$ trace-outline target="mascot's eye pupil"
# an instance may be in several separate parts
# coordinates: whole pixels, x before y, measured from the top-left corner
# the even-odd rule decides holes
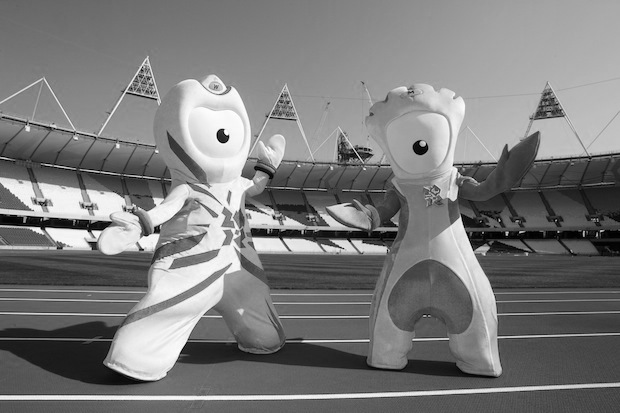
[[[413,145],[413,151],[418,155],[424,155],[428,150],[428,145],[425,141],[421,140],[417,140]]]
[[[227,143],[230,137],[226,129],[219,129],[217,132],[217,139],[221,144]]]

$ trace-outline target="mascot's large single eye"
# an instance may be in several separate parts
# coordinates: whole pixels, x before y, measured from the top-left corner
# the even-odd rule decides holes
[[[188,119],[188,126],[191,138],[195,146],[205,155],[215,158],[228,158],[237,155],[243,148],[245,141],[245,130],[243,122],[241,118],[236,112],[229,110],[216,111],[201,107],[192,110]]]
[[[228,133],[225,129],[219,129],[217,132],[217,139],[220,143],[224,144],[228,142],[230,138],[230,136]]]
[[[423,155],[428,152],[429,147],[428,146],[427,142],[423,140],[417,140],[413,145],[413,151],[418,155]]]

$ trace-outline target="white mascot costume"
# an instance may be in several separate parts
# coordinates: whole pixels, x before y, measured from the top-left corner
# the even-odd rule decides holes
[[[485,200],[513,187],[532,165],[539,146],[538,132],[522,141],[510,151],[505,148],[496,168],[484,182],[480,183],[471,178],[461,176],[453,165],[456,142],[465,111],[464,100],[448,89],[436,90],[429,85],[417,84],[410,87],[400,87],[389,92],[385,100],[372,106],[366,121],[367,128],[389,159],[394,175],[382,204],[376,207],[356,202],[328,207],[328,212],[343,224],[365,230],[373,230],[400,211],[398,234],[386,259],[374,293],[370,317],[370,347],[367,361],[370,366],[385,369],[403,369],[408,361],[407,356],[412,347],[415,323],[425,314],[440,318],[447,326],[450,349],[460,369],[466,373],[496,377],[502,374],[497,339],[498,327],[495,298],[489,282],[474,254],[462,223],[457,196],[471,200]]]
[[[200,81],[187,79],[176,85],[164,98],[155,116],[154,133],[160,156],[164,157],[172,178],[171,190],[161,204],[148,211],[117,212],[110,215],[113,222],[101,235],[98,242],[99,250],[108,255],[120,253],[161,225],[160,236],[148,275],[148,290],[145,296],[129,313],[118,329],[104,364],[115,371],[138,380],[153,381],[163,378],[175,363],[191,332],[203,314],[212,308],[220,313],[243,351],[259,354],[274,353],[286,342],[282,326],[272,303],[263,268],[253,245],[244,210],[245,197],[261,193],[279,165],[284,154],[285,142],[281,135],[274,135],[266,146],[259,142],[259,158],[253,180],[242,178],[241,173],[248,156],[251,138],[250,123],[242,100],[236,89],[226,86],[217,76],[211,75]]]

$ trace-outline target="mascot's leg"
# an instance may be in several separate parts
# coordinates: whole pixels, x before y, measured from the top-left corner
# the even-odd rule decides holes
[[[215,305],[221,298],[224,284],[223,275],[230,265],[214,272],[213,265],[196,265],[170,270],[171,259],[162,259],[152,265],[149,275],[149,290],[145,296],[131,311],[118,329],[104,364],[108,367],[124,375],[138,380],[153,381],[163,378],[173,366],[193,329],[203,314]]]
[[[370,367],[399,370],[404,368],[408,362],[407,356],[412,347],[414,335],[413,330],[415,321],[406,323],[408,325],[400,325],[399,320],[410,320],[410,316],[414,313],[419,303],[409,297],[401,297],[391,298],[395,292],[393,280],[400,278],[392,274],[393,266],[392,261],[394,257],[388,256],[375,290],[372,302],[370,317],[370,344],[367,363]],[[399,314],[394,317],[395,310]]]
[[[270,290],[265,282],[242,267],[241,270],[230,273],[225,276],[223,299],[214,307],[222,316],[236,339],[239,349],[246,352],[256,354],[269,354],[277,351],[285,344],[285,335],[277,313],[270,297]]]
[[[370,346],[367,360],[367,364],[372,367],[383,369],[400,370],[406,367],[408,360],[407,356],[412,347],[414,335],[413,331],[405,331],[395,326],[385,306],[379,305],[375,316],[371,318],[370,325]]]
[[[449,339],[450,349],[457,361],[457,366],[465,373],[495,377],[499,377],[502,373],[502,369],[499,355],[497,333],[498,335],[498,326],[496,304],[493,292],[486,276],[482,272],[482,277],[475,277],[478,281],[470,291],[473,308],[471,322],[466,330],[457,334],[453,334],[449,331]]]

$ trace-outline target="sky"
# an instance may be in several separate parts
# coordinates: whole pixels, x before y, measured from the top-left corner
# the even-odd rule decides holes
[[[455,154],[458,162],[491,161],[499,156],[504,145],[514,146],[525,134],[544,87],[549,81],[569,118],[535,121],[530,131],[541,130],[542,136],[539,158],[620,152],[620,57],[618,52],[620,4],[617,0],[574,1],[570,0],[462,0],[374,0],[142,0],[110,1],[74,0],[0,0],[0,101],[45,76],[75,127],[80,131],[97,132],[144,59],[149,57],[161,97],[180,80],[214,74],[239,91],[246,105],[254,134],[258,133],[285,83],[290,91],[302,126],[312,151],[318,161],[332,159],[335,140],[326,140],[337,127],[344,129],[354,144],[372,146],[376,154],[371,163],[381,159],[379,147],[370,139],[363,123],[372,100],[383,100],[389,89],[421,82],[451,89],[466,100],[466,114]],[[152,125],[157,103],[151,100],[126,95],[102,135],[153,144]],[[0,105],[0,110],[66,125],[62,112],[44,87],[35,110],[38,85]],[[261,139],[280,132],[287,138],[286,159],[307,160],[309,155],[295,122],[269,120]]]

